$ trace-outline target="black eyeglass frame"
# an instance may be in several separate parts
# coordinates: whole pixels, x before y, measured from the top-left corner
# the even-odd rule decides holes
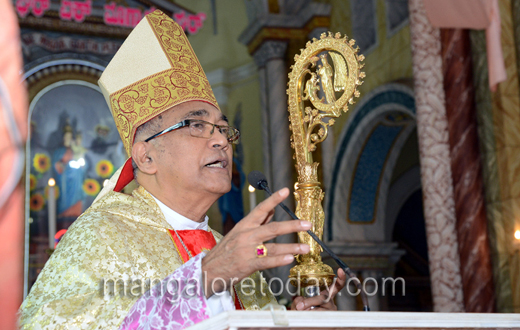
[[[229,143],[234,144],[238,144],[240,136],[240,131],[237,129],[228,125],[220,125],[211,123],[203,120],[195,119],[186,119],[182,121],[159,132],[144,140],[144,142],[148,142],[153,139],[162,135],[181,128],[185,127],[189,127],[190,123],[195,122],[200,122],[212,125],[212,128],[210,132],[210,136],[206,139],[208,139],[214,134],[215,127],[222,133],[220,129],[223,128],[228,128],[229,130],[228,132],[234,133],[231,135],[228,133],[226,137]],[[191,136],[199,138],[206,138],[201,136],[194,136],[190,134]]]

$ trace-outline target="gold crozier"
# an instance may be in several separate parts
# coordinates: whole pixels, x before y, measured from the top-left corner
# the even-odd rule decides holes
[[[340,33],[330,33],[321,35],[320,39],[307,42],[306,48],[301,50],[301,54],[295,56],[295,62],[289,75],[288,104],[290,127],[292,131],[291,146],[295,151],[296,168],[298,176],[295,193],[296,205],[296,213],[299,218],[311,221],[313,225],[311,229],[321,240],[323,236],[324,218],[322,203],[324,196],[317,173],[319,163],[313,161],[312,153],[316,150],[317,145],[325,140],[330,126],[334,125],[335,119],[348,110],[348,104],[354,104],[354,97],[359,97],[358,87],[366,75],[361,70],[364,56],[358,53],[359,47],[354,48],[355,41],[342,37]],[[305,232],[298,233],[300,242],[308,244],[311,252],[297,257],[298,264],[290,270],[291,283],[299,287],[331,285],[334,275],[332,268],[321,261],[321,247]],[[334,67],[328,62],[331,58]]]

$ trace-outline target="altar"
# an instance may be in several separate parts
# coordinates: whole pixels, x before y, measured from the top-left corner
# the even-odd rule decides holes
[[[271,329],[269,328],[283,329],[402,329],[520,329],[520,314],[450,313],[417,313],[395,312],[309,312],[290,311],[276,312],[264,311],[231,311],[217,315],[187,329],[194,330],[202,329],[221,330],[227,329],[234,330]]]

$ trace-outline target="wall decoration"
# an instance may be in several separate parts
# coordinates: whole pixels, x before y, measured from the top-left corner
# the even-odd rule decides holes
[[[32,194],[44,193],[50,178],[56,179],[57,195],[57,229],[65,229],[90,205],[102,186],[104,180],[110,177],[116,168],[122,165],[126,158],[121,142],[107,105],[97,86],[80,80],[76,81],[61,81],[44,88],[31,102],[31,123],[30,150],[32,183],[33,187]],[[33,235],[44,230],[35,223]],[[35,222],[40,218],[36,215],[32,215]]]
[[[48,248],[54,246],[55,235],[61,230],[65,230],[76,220],[78,216],[90,206],[106,180],[111,176],[118,167],[122,166],[127,157],[107,104],[97,85],[83,80],[63,80],[49,84],[35,94],[30,106],[30,133],[27,148],[27,195],[30,230],[29,251],[30,255],[28,280],[29,284],[33,283],[37,274],[48,258]],[[51,195],[49,182],[56,182]],[[49,236],[54,241],[49,243]]]
[[[106,25],[129,28],[133,28],[148,14],[158,9],[153,6],[143,10],[141,7],[122,6],[113,1],[102,6],[95,4],[90,0],[80,1],[63,0],[53,5],[59,6],[59,17],[61,21],[67,21],[71,22],[82,23],[88,18],[94,16],[94,11],[103,13],[103,23]],[[15,0],[15,8],[19,17],[24,18],[31,14],[37,17],[43,17],[47,11],[52,12],[51,4],[58,1],[44,0]],[[181,10],[177,10],[172,17],[182,28],[190,34],[195,34],[203,27],[203,23],[207,17],[206,13],[202,12],[195,14]]]

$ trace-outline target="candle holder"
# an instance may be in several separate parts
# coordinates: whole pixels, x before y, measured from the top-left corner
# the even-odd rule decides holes
[[[53,250],[55,244],[56,224],[56,197],[55,186],[56,182],[53,177],[48,180],[48,232],[49,246],[49,250]],[[49,255],[53,254],[51,252]]]

